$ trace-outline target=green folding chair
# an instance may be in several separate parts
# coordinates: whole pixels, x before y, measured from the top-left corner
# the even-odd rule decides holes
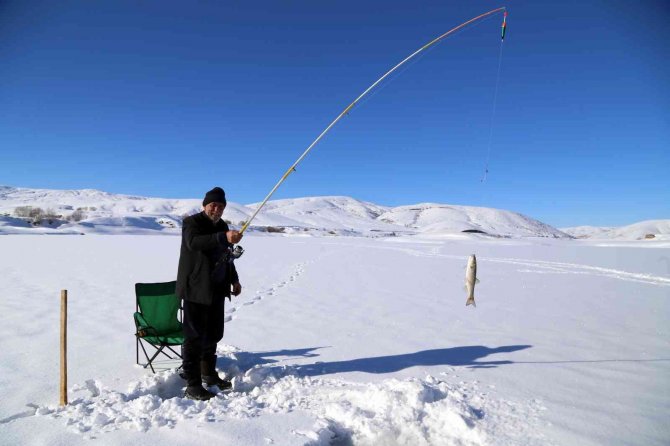
[[[184,340],[181,318],[180,298],[175,294],[176,281],[161,283],[135,283],[136,303],[136,310],[134,317],[136,328],[136,363],[140,365],[139,356],[139,347],[141,347],[147,360],[147,364],[142,364],[145,369],[148,365],[155,374],[153,362],[160,353],[171,359],[175,359],[164,350],[167,349],[180,358],[183,356],[172,348],[182,344]],[[145,348],[144,342],[157,350],[150,359]]]

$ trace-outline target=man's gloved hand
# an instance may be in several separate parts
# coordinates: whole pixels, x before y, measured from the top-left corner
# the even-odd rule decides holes
[[[241,284],[238,282],[237,282],[232,285],[232,293],[234,296],[238,296],[241,293],[242,289]]]

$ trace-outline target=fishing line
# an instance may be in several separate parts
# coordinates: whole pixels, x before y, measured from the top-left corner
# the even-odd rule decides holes
[[[497,106],[497,100],[498,94],[502,60],[504,39],[506,27],[506,17],[507,13],[505,12],[502,30],[502,36],[500,46],[498,61],[498,65],[495,84],[493,104],[492,112],[490,121],[489,138],[488,140],[487,155],[485,162],[483,178],[481,180],[482,183],[486,181],[488,175],[491,151],[493,132]]]

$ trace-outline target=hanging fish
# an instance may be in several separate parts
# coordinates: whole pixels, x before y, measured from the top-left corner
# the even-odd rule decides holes
[[[476,258],[474,254],[469,256],[466,268],[465,281],[465,288],[467,292],[467,297],[466,306],[472,305],[476,308],[474,293],[475,284],[480,282],[479,281],[476,276],[477,272],[477,267]]]

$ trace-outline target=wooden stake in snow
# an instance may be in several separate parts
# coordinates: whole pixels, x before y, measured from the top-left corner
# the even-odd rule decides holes
[[[67,290],[61,290],[61,301],[60,324],[60,405],[63,406],[68,404],[67,395]]]

